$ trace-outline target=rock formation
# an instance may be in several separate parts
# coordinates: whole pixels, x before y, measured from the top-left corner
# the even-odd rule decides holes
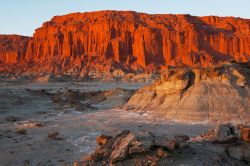
[[[216,128],[211,130],[206,133],[190,139],[189,141],[192,142],[204,142],[221,143],[236,143],[239,138],[239,134],[238,136],[236,130],[239,130],[232,125],[230,124],[223,124],[221,125],[217,125]]]
[[[105,144],[100,145],[93,154],[87,157],[86,161],[98,164],[99,163],[105,162],[109,162],[113,163],[120,162],[130,157],[131,156],[138,154],[148,154],[152,151],[156,151],[158,148],[158,155],[160,156],[164,156],[165,151],[167,149],[171,151],[175,150],[177,148],[178,144],[176,140],[163,137],[156,137],[150,133],[146,132],[138,133],[135,134],[127,130],[125,130],[120,133],[114,137],[110,137]],[[183,140],[180,142],[185,142],[188,140]],[[164,147],[165,149],[164,151],[163,149]],[[156,149],[154,150],[151,149]]]
[[[224,144],[227,146],[223,146],[227,149],[225,151],[227,152],[228,156],[234,159],[242,161],[248,164],[249,166],[250,160],[250,147],[249,140],[246,139],[246,131],[249,131],[249,127],[246,127],[241,124],[236,127],[230,124],[224,124],[216,126],[216,128],[212,130],[207,133],[201,135],[190,139],[189,141],[190,143],[199,142],[210,142],[214,144]]]
[[[192,122],[197,121],[249,121],[250,117],[249,115],[250,107],[250,81],[249,72],[250,64],[240,64],[232,62],[234,63],[226,63],[221,66],[219,66],[212,68],[170,68],[161,74],[161,78],[151,85],[143,88],[133,95],[125,107],[128,110],[133,110],[154,116],[161,117],[171,120],[192,121]]]
[[[239,136],[235,134],[236,128],[229,124],[222,124],[224,125],[219,125],[208,133],[189,139],[188,135],[179,135],[172,139],[166,137],[156,136],[149,132],[140,132],[136,133],[126,130],[123,131],[113,137],[101,135],[97,137],[97,144],[99,145],[93,153],[85,158],[84,161],[76,162],[73,164],[77,166],[88,165],[181,165],[185,164],[192,165],[202,165],[202,163],[208,165],[248,165],[250,162],[250,144],[241,140]],[[104,142],[103,144],[99,144],[101,138]]]
[[[24,59],[26,52],[30,39],[31,38],[27,37],[16,35],[0,35],[0,63],[11,64],[15,64],[19,62]]]
[[[0,55],[0,59],[5,59],[4,62],[9,63],[23,63],[19,68],[26,74],[47,73],[73,75],[79,77],[104,77],[108,72],[113,73],[116,68],[126,71],[154,70],[161,66],[172,65],[180,65],[197,66],[195,65],[207,66],[231,59],[239,61],[249,61],[250,57],[250,20],[238,18],[209,16],[205,17],[198,17],[186,15],[156,14],[152,15],[127,11],[101,11],[99,12],[77,13],[54,17],[52,20],[44,23],[42,27],[37,29],[27,48],[20,47],[21,53],[15,58],[3,58],[7,56]],[[24,57],[22,52],[27,52]],[[9,41],[4,43],[8,45]]]
[[[17,35],[0,35],[0,72],[4,72],[9,71],[10,68],[14,65],[24,60],[26,52],[30,39],[31,38]]]

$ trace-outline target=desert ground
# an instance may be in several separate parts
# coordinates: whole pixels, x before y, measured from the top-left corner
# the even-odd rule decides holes
[[[183,165],[219,165],[224,166],[249,165],[250,159],[250,152],[249,103],[249,65],[236,63],[226,63],[219,67],[207,69],[171,68],[156,79],[147,75],[136,81],[121,81],[86,80],[58,81],[44,77],[37,79],[8,79],[2,77],[0,87],[0,156],[2,160],[1,164],[5,166],[23,165],[28,166],[57,166],[72,165],[76,166],[89,165]]]
[[[111,82],[97,82],[91,81],[89,82],[42,83],[36,83],[22,84],[1,82],[0,91],[0,108],[1,112],[0,121],[0,151],[1,165],[72,165],[74,161],[80,161],[87,155],[94,151],[96,147],[95,139],[98,135],[103,133],[113,135],[118,132],[125,129],[137,132],[142,131],[155,133],[157,135],[172,137],[178,134],[186,134],[191,137],[205,132],[214,126],[210,124],[185,124],[161,120],[160,118],[156,119],[152,118],[146,114],[140,114],[122,110],[120,106],[126,103],[133,91],[150,83],[133,83]],[[54,132],[59,134],[56,139],[48,138],[48,134]],[[92,91],[93,95],[88,97],[84,100],[76,95],[84,94],[88,96]],[[97,92],[105,92],[103,98],[99,99],[101,95],[96,95]],[[21,132],[23,128],[25,132]],[[60,96],[62,101],[59,101]]]

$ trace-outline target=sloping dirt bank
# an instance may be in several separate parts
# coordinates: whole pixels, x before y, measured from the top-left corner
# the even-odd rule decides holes
[[[233,63],[226,63],[220,66],[212,68],[170,68],[161,73],[161,78],[151,85],[140,89],[131,98],[124,108],[124,109],[151,115],[156,117],[165,117],[165,119],[186,122],[205,122],[203,121],[212,122],[250,122],[250,64]]]

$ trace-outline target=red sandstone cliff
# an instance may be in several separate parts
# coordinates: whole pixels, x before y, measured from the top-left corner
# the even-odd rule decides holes
[[[13,64],[15,64],[21,60],[23,60],[25,56],[28,45],[30,39],[31,38],[17,35],[0,35],[0,63]]]
[[[16,35],[0,35],[0,74],[9,74],[13,73],[16,74],[19,69],[16,68],[16,65],[20,63],[22,61],[24,61],[25,56],[26,52],[30,39],[31,38],[27,37]],[[21,69],[24,67],[20,67]]]
[[[190,66],[200,65],[207,66],[222,61],[233,59],[240,61],[250,61],[250,20],[230,17],[217,17],[213,16],[203,17],[196,17],[188,15],[154,15],[132,12],[104,11],[99,12],[77,13],[54,17],[51,21],[44,23],[42,27],[36,30],[29,44],[25,58],[25,63],[30,65],[29,69],[30,73],[38,72],[67,73],[75,75],[83,75],[93,70],[113,70],[114,66],[129,69],[150,68],[159,66],[184,64]]]

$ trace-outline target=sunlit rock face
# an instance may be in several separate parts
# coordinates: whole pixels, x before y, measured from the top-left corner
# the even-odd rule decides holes
[[[17,35],[0,35],[0,63],[13,64],[15,64],[24,59],[29,41],[30,39],[31,38]]]
[[[100,12],[76,13],[61,16],[56,16],[51,20],[44,23],[42,27],[36,30],[33,37],[30,41],[26,52],[26,46],[23,50],[26,54],[24,58],[5,60],[8,63],[12,63],[18,60],[25,60],[25,65],[30,64],[25,69],[25,73],[39,73],[44,72],[58,74],[68,74],[77,76],[96,75],[102,75],[108,71],[113,71],[116,67],[124,71],[131,70],[129,71],[154,70],[161,66],[171,65],[204,66],[210,66],[219,62],[234,59],[238,61],[248,61],[250,58],[250,20],[230,17],[217,17],[213,16],[203,17],[196,17],[188,15],[152,15],[127,11],[98,11]]]
[[[250,105],[250,76],[249,78],[250,70],[250,64],[226,63],[221,66],[206,68],[170,68],[161,74],[161,78],[151,85],[141,89],[133,96],[131,98],[124,108],[128,110],[132,110],[154,115],[159,118],[164,118],[172,120],[189,121],[197,121],[201,122],[210,121],[241,121],[249,121],[250,117],[249,115]]]
[[[24,62],[25,57],[27,48],[30,40],[30,37],[21,36],[17,35],[0,35],[0,75],[5,74],[9,74],[14,72],[14,74],[18,73],[18,71],[16,67],[14,67],[22,62]],[[21,72],[23,68],[24,67],[20,67]]]

